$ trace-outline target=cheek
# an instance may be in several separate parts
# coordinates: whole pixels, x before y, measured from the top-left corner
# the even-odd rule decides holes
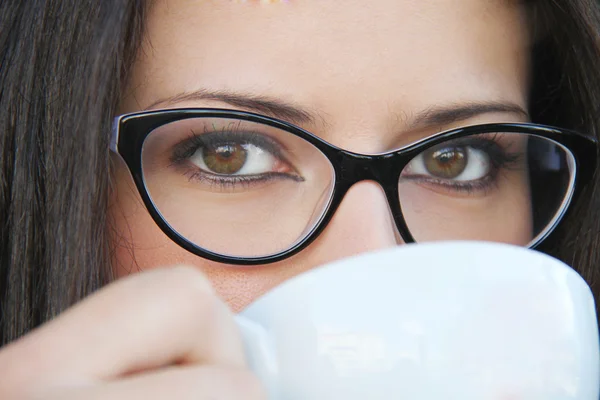
[[[120,165],[115,168],[114,180],[115,184],[109,214],[112,221],[114,235],[113,240],[115,248],[113,262],[115,276],[118,278],[153,268],[174,266],[180,264],[192,265],[200,270],[208,277],[219,296],[235,311],[239,311],[265,292],[306,269],[290,260],[267,266],[240,267],[211,262],[188,252],[171,241],[154,222],[145,207],[124,165]]]
[[[531,202],[528,179],[524,176],[519,176],[499,184],[498,188],[490,190],[488,195],[474,195],[470,197],[451,197],[425,189],[416,184],[407,184],[400,189],[406,199],[403,211],[407,224],[417,242],[444,240],[481,240],[508,243],[518,245],[527,245],[534,237],[532,222]]]

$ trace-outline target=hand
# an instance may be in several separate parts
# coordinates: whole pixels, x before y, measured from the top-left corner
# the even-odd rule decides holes
[[[127,400],[142,399],[146,400],[261,399],[265,397],[259,382],[246,368],[240,336],[230,311],[214,294],[208,282],[200,273],[189,267],[176,267],[140,273],[120,280],[99,291],[53,320],[0,350],[0,400]]]

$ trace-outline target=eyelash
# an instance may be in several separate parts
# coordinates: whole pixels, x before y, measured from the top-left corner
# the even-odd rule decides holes
[[[250,187],[254,184],[266,182],[274,179],[283,178],[284,174],[278,173],[265,174],[257,175],[222,177],[217,178],[210,174],[203,171],[195,170],[197,171],[190,171],[185,173],[185,175],[190,181],[194,180],[198,182],[207,184],[212,188],[216,188],[222,190],[229,190],[241,188],[245,189]]]
[[[250,131],[239,131],[234,128],[233,129],[218,131],[214,130],[208,131],[206,130],[202,133],[198,133],[192,130],[190,136],[176,145],[171,160],[174,163],[185,160],[193,155],[199,148],[218,145],[229,142],[239,144],[251,144],[264,149],[280,159],[285,159],[280,149],[282,146],[274,140],[261,133]]]

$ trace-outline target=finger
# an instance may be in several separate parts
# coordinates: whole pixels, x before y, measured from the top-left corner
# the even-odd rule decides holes
[[[244,366],[243,350],[237,327],[229,310],[214,294],[209,283],[203,275],[190,267],[175,267],[142,273],[120,280],[93,295],[58,318],[0,352],[0,377],[50,382],[84,383],[110,379],[132,372],[150,369],[175,363],[199,363],[235,367]]]
[[[173,399],[184,400],[262,400],[266,399],[265,392],[256,377],[249,372],[238,368],[228,368],[209,366],[196,366],[194,367],[171,367],[102,384],[93,387],[66,388],[53,392],[46,391],[33,399],[43,400],[107,400],[169,400]]]

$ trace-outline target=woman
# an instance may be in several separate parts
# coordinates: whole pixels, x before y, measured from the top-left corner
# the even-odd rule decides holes
[[[10,1],[0,4],[0,129],[2,140],[1,330],[3,343],[14,342],[0,351],[0,398],[106,399],[135,398],[262,398],[260,387],[245,368],[239,339],[226,306],[238,311],[266,290],[299,273],[336,258],[407,242],[446,239],[480,239],[535,246],[575,266],[598,294],[598,201],[594,172],[595,144],[586,137],[597,137],[600,102],[600,10],[594,0],[544,1],[350,1],[232,2],[59,0],[55,1]],[[109,282],[140,270],[149,271],[112,283],[50,323],[44,323]],[[578,193],[560,226],[548,237],[565,210],[576,180]],[[533,126],[525,122],[555,126],[585,134]],[[419,142],[407,152],[389,152]],[[163,268],[184,263],[193,267]]]

